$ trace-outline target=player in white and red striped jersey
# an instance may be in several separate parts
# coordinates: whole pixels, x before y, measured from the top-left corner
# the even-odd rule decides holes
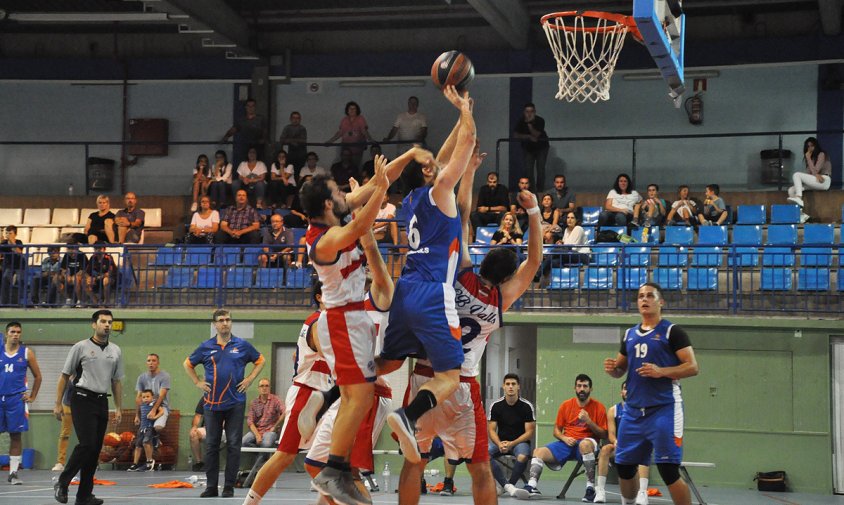
[[[305,320],[298,337],[295,359],[293,382],[288,390],[286,398],[286,415],[281,431],[280,439],[277,450],[258,472],[244,503],[253,504],[259,502],[283,471],[294,461],[299,449],[307,449],[312,441],[301,436],[298,430],[298,417],[312,392],[325,390],[331,387],[332,381],[331,374],[328,364],[319,354],[316,339],[316,323],[324,308],[322,301],[322,285],[318,280],[313,287],[313,301],[319,308]]]
[[[414,466],[405,461],[400,482],[402,503],[409,505],[418,503],[420,490],[418,483],[422,475],[433,440],[438,435],[442,440],[447,460],[453,465],[466,461],[471,477],[474,503],[486,505],[497,503],[497,496],[489,462],[488,433],[482,395],[476,378],[480,370],[480,361],[491,333],[502,325],[502,316],[530,285],[542,261],[542,239],[540,215],[535,195],[524,190],[518,197],[529,216],[529,242],[527,259],[520,263],[514,249],[500,246],[489,251],[482,261],[479,274],[474,273],[467,241],[462,241],[463,254],[455,286],[455,304],[460,320],[464,358],[460,372],[460,383],[457,390],[416,422],[417,438],[423,458],[422,463]],[[457,200],[462,220],[464,238],[469,236],[469,221],[474,175],[486,155],[479,153],[477,147],[460,185]],[[418,360],[410,382],[411,396],[433,377],[433,370],[425,360]],[[443,494],[453,493],[453,482],[448,475],[444,482]]]

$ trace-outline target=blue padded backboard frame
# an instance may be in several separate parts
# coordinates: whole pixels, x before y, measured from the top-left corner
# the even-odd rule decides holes
[[[654,60],[664,79],[668,84],[672,98],[678,98],[685,92],[684,80],[685,15],[681,14],[677,20],[679,28],[679,34],[673,45],[663,28],[660,12],[664,10],[671,17],[670,10],[666,4],[669,0],[634,0],[633,15],[646,47]]]

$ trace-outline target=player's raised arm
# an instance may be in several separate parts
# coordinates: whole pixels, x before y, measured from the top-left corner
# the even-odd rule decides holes
[[[449,162],[455,147],[460,129],[462,117],[459,117],[449,135],[441,147],[436,157],[436,161],[441,165],[445,165]]]
[[[457,212],[454,196],[454,189],[467,168],[474,148],[476,137],[475,123],[472,113],[473,102],[466,91],[461,97],[452,85],[444,88],[444,95],[460,112],[460,127],[457,140],[453,154],[447,164],[438,174],[431,193],[434,202],[442,213],[450,217],[456,216]]]
[[[363,235],[360,240],[362,246],[364,250],[372,279],[372,283],[370,289],[373,301],[377,308],[383,311],[389,310],[392,302],[394,287],[393,280],[389,274],[387,267],[380,253],[377,241],[371,227],[369,232]]]
[[[517,197],[522,207],[526,209],[529,220],[529,227],[528,254],[527,259],[522,262],[513,276],[501,285],[502,301],[502,310],[506,311],[525,291],[529,287],[539,268],[543,259],[541,214],[535,195],[528,191],[521,191]]]
[[[478,143],[476,142],[472,157],[464,175],[461,180],[457,196],[457,203],[461,218],[462,241],[461,239],[462,255],[461,262],[459,266],[460,269],[468,268],[472,266],[472,260],[469,253],[469,243],[471,239],[470,226],[470,218],[473,193],[474,177],[479,167],[488,153],[480,153]]]

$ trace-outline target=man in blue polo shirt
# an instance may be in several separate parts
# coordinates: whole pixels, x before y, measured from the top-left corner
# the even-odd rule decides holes
[[[223,427],[228,441],[224,486],[221,497],[234,497],[233,490],[240,462],[240,454],[246,395],[248,388],[264,367],[265,359],[249,342],[232,335],[232,317],[227,309],[217,309],[212,316],[217,335],[203,342],[184,362],[184,368],[196,386],[204,392],[204,413],[206,432],[206,451],[204,460],[208,485],[200,497],[218,497],[219,465],[219,453]],[[194,367],[201,364],[205,370],[204,379],[198,377]],[[250,374],[244,378],[246,363],[255,364]]]

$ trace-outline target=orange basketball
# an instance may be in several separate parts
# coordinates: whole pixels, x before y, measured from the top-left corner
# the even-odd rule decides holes
[[[114,432],[110,432],[105,435],[104,440],[104,444],[105,446],[114,448],[119,446],[121,442],[121,436]]]
[[[104,446],[100,454],[100,461],[105,463],[110,462],[114,460],[116,456],[116,448],[109,446]]]
[[[124,445],[130,445],[133,441],[135,437],[135,434],[129,431],[125,431],[120,434],[121,443]]]
[[[469,58],[464,54],[456,50],[452,50],[443,53],[436,59],[432,67],[431,72],[432,81],[438,89],[442,89],[448,85],[452,85],[459,91],[465,90],[474,78],[474,68]]]

